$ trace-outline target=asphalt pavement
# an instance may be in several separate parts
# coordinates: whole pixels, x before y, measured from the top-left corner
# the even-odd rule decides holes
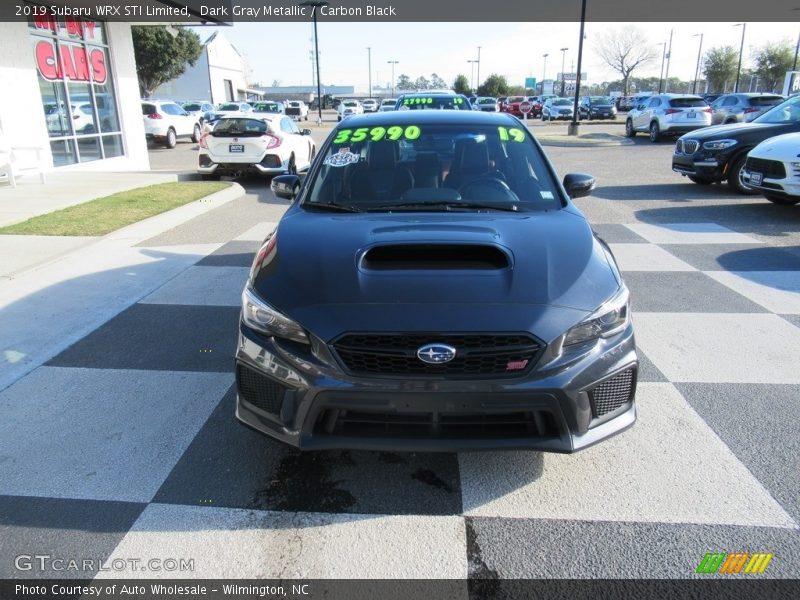
[[[577,202],[601,237],[611,245],[630,288],[642,367],[637,397],[640,418],[630,431],[572,456],[532,452],[439,454],[338,451],[301,454],[239,425],[234,418],[233,358],[240,292],[256,249],[289,204],[272,196],[267,179],[244,179],[245,195],[137,243],[142,252],[191,251],[191,256],[156,289],[144,291],[99,326],[0,393],[0,546],[0,577],[51,577],[65,574],[50,569],[19,573],[13,558],[22,549],[55,555],[112,559],[194,558],[194,572],[103,571],[100,577],[249,577],[508,578],[691,578],[706,552],[766,552],[775,554],[763,577],[795,578],[800,571],[800,440],[794,431],[800,407],[800,210],[734,194],[725,185],[697,186],[670,170],[671,141],[653,144],[641,136],[627,147],[545,148],[559,174],[584,171],[598,177],[596,193]],[[151,150],[153,169],[192,173],[197,147],[183,142],[174,150]],[[592,127],[619,133],[622,123]],[[314,138],[321,143],[326,131],[315,127]]]

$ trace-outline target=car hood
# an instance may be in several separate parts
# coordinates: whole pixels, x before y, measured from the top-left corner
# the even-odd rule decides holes
[[[391,331],[480,330],[531,331],[549,342],[612,296],[620,285],[603,249],[581,213],[566,210],[508,215],[500,213],[460,214],[331,214],[306,211],[295,207],[280,221],[274,249],[254,276],[253,286],[260,297],[326,341],[345,331]],[[470,248],[498,258],[507,257],[507,264],[476,268],[469,261]],[[409,264],[395,262],[404,247],[425,245]],[[463,265],[452,259],[464,256]]]
[[[769,138],[761,143],[755,148],[751,150],[749,155],[755,157],[783,161],[797,161],[800,157],[800,133],[791,133]]]
[[[683,137],[704,141],[719,139],[730,137],[738,139],[742,136],[748,137],[752,136],[762,138],[769,135],[773,131],[782,129],[787,126],[785,124],[747,123],[737,123],[725,125],[716,125],[695,130]]]

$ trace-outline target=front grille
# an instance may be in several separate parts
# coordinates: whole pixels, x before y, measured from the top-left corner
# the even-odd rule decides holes
[[[695,140],[686,140],[678,139],[676,146],[676,152],[688,155],[694,154],[697,150],[699,146],[699,142]]]
[[[631,368],[618,374],[602,383],[589,391],[589,396],[591,403],[594,416],[599,417],[616,410],[622,406],[632,401],[635,390],[635,368]]]
[[[439,412],[393,413],[328,409],[320,414],[315,433],[327,435],[358,437],[385,437],[415,439],[505,439],[538,437],[542,438],[559,437],[559,430],[556,421],[551,413],[543,410],[510,412],[493,414],[480,413],[468,414]]]
[[[530,370],[543,346],[532,336],[525,334],[346,334],[332,344],[347,369],[354,374],[397,376],[410,375],[435,376],[491,376],[496,377],[519,376]],[[419,347],[432,343],[440,343],[450,345],[456,349],[456,357],[449,362],[441,364],[429,364],[421,361],[416,354]]]
[[[786,177],[786,171],[783,163],[779,161],[754,158],[752,157],[748,157],[746,163],[746,169],[751,172],[753,171],[762,173],[764,177],[775,179],[782,179]]]
[[[235,370],[239,395],[248,403],[268,413],[279,415],[286,388],[279,383],[260,374],[249,368],[239,364]]]
[[[571,111],[567,109],[561,109],[557,112],[562,115],[566,115],[571,114]]]
[[[289,107],[285,108],[284,114],[288,116],[297,116],[301,114],[301,109],[299,108],[298,108]]]

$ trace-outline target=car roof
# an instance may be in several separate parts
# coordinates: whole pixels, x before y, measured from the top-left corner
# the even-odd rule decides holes
[[[407,111],[394,111],[351,116],[337,125],[337,128],[352,128],[362,126],[383,125],[433,125],[446,124],[519,126],[519,120],[506,113],[498,113],[463,110],[409,110]]]
[[[280,113],[243,112],[231,112],[229,113],[221,113],[221,116],[219,120],[232,119],[247,119],[256,120],[271,121],[284,115]]]

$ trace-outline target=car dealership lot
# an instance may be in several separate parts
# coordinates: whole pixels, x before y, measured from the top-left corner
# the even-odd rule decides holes
[[[287,206],[272,196],[267,180],[245,179],[247,195],[141,244],[164,252],[193,243],[208,250],[196,263],[0,394],[0,540],[0,577],[93,576],[96,572],[17,571],[14,556],[25,552],[80,558],[193,558],[195,572],[104,571],[101,576],[296,577],[691,577],[706,552],[772,552],[766,576],[795,577],[800,567],[799,441],[794,431],[800,411],[800,210],[734,194],[725,186],[697,186],[669,170],[673,142],[652,144],[641,135],[632,146],[546,149],[560,174],[581,170],[599,178],[595,195],[576,201],[615,253],[631,291],[640,357],[637,424],[616,438],[572,456],[531,452],[438,454],[344,451],[300,453],[243,427],[234,419],[233,362],[241,290],[256,249]],[[152,168],[193,172],[197,146],[180,142],[175,150],[151,149]],[[591,131],[622,132],[619,124],[592,125]],[[557,132],[566,126],[533,124]],[[325,132],[315,129],[314,139],[321,144]]]

